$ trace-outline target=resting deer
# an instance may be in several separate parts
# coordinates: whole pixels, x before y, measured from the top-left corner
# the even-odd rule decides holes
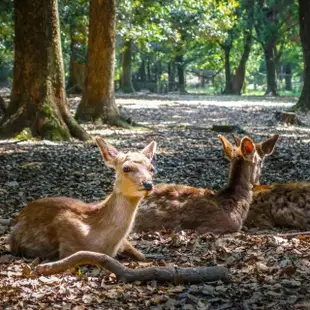
[[[303,230],[310,230],[310,183],[304,182],[294,182],[294,183],[263,185],[258,185],[254,187],[253,201],[250,207],[249,213],[244,225],[249,228],[253,227],[266,228],[272,228],[276,227],[287,228],[293,228]],[[227,159],[230,160],[230,151],[224,148],[224,152]],[[236,144],[240,145],[241,140],[238,136],[233,135]]]
[[[88,204],[81,201],[65,197],[56,197],[39,199],[28,204],[20,213],[9,237],[10,248],[13,253],[27,257],[37,257],[49,259],[63,258],[81,250],[93,251],[103,253],[113,257],[120,251],[126,250],[128,254],[140,260],[144,259],[144,255],[134,248],[126,239],[132,227],[137,208],[142,198],[148,195],[153,189],[152,177],[154,170],[151,161],[156,149],[156,143],[152,142],[140,152],[130,152],[126,153],[120,152],[101,138],[97,138],[96,142],[102,154],[105,164],[116,170],[116,177],[113,192],[102,202]]]
[[[209,232],[222,233],[235,232],[240,230],[247,215],[252,198],[252,186],[258,182],[261,170],[261,165],[263,156],[270,155],[273,151],[276,140],[271,143],[269,139],[261,144],[255,145],[250,138],[244,137],[239,145],[235,147],[223,136],[219,136],[223,146],[228,153],[231,159],[229,178],[227,186],[216,193],[208,189],[201,189],[180,185],[168,184],[156,186],[153,193],[142,202],[137,215],[135,223],[134,231],[158,230],[163,228],[180,229],[194,229],[201,233]]]

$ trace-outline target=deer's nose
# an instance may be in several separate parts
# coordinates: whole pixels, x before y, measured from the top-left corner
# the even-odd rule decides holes
[[[143,181],[143,183],[142,183],[144,188],[147,190],[152,190],[153,189],[153,185],[152,181]]]

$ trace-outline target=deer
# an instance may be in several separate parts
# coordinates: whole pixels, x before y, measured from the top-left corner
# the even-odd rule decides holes
[[[268,185],[255,184],[254,188],[253,201],[250,207],[249,213],[244,225],[245,227],[250,228],[272,229],[276,227],[283,228],[288,228],[302,230],[310,230],[310,208],[308,207],[310,204],[310,183],[306,182],[291,182],[282,184],[278,183]],[[241,140],[236,134],[232,135],[236,145],[240,145]],[[231,160],[229,150],[223,148],[225,156],[228,160]]]
[[[222,189],[216,193],[210,189],[196,188],[184,185],[168,184],[160,184],[155,186],[153,193],[144,200],[140,206],[136,219],[133,231],[138,232],[151,230],[172,229],[176,230],[193,229],[202,234],[207,232],[220,233],[230,233],[240,231],[247,216],[252,199],[253,191],[253,185],[258,183],[261,172],[261,168],[264,157],[272,154],[278,137],[271,138],[259,144],[255,144],[250,137],[243,137],[239,145],[233,146],[228,139],[220,135],[219,138],[225,151],[229,153],[230,161],[230,171],[227,185]]]
[[[19,256],[52,260],[66,257],[74,253],[82,250],[98,252],[114,257],[118,253],[125,251],[130,256],[138,260],[145,260],[144,255],[132,246],[127,237],[131,230],[138,206],[142,199],[150,194],[153,189],[153,180],[154,168],[152,160],[156,150],[156,142],[152,141],[141,151],[123,152],[119,151],[101,137],[97,137],[96,142],[100,150],[106,166],[114,169],[116,176],[112,193],[101,202],[88,203],[68,197],[50,197],[39,199],[29,203],[19,214],[9,236],[9,244],[12,253]]]

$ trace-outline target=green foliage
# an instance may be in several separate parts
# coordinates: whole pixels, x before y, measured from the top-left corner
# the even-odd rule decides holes
[[[13,16],[12,11],[13,13],[13,0],[2,0],[0,3],[0,81],[7,82],[12,73],[13,65],[13,37],[14,31]]]

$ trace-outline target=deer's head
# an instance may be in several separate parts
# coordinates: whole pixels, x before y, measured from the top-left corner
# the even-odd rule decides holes
[[[123,196],[137,198],[147,196],[153,189],[153,185],[152,178],[155,170],[151,162],[156,150],[156,142],[153,141],[149,144],[140,152],[139,151],[124,153],[119,151],[114,147],[108,143],[102,138],[97,137],[96,142],[102,154],[105,164],[116,171],[115,190],[123,195]]]
[[[259,185],[260,176],[264,158],[272,154],[274,150],[275,145],[280,135],[276,135],[260,143],[254,143],[252,139],[248,137],[240,138],[233,134],[233,138],[235,142],[235,147],[223,136],[218,136],[222,144],[225,156],[229,161],[232,161],[239,156],[240,156],[247,162],[252,166],[251,181],[252,185]]]

